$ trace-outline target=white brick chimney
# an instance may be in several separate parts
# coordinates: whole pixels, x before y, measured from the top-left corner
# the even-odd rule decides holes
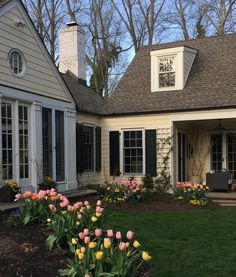
[[[86,80],[86,35],[81,29],[75,22],[72,22],[67,24],[65,28],[59,30],[59,52],[60,50],[59,59],[59,71],[63,73],[70,73],[78,78],[82,80]]]

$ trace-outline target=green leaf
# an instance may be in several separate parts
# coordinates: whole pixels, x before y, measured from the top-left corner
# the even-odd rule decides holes
[[[31,215],[30,214],[26,214],[23,219],[24,220],[22,220],[24,225],[26,225],[30,222],[31,218]]]
[[[114,277],[115,275],[118,275],[118,272],[113,274],[112,273],[101,273],[99,274],[99,277],[101,277],[101,276],[105,276],[105,277]],[[116,274],[114,275],[114,274]]]
[[[59,271],[58,269],[58,274],[61,276],[68,276],[69,269],[60,269]]]
[[[50,252],[52,248],[54,244],[54,243],[57,239],[57,236],[53,235],[49,235],[49,236],[46,241],[45,243],[46,247]]]

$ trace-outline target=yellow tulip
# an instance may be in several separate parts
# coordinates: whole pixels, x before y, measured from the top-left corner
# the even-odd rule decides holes
[[[111,241],[109,240],[105,240],[104,243],[104,247],[107,249],[111,247]]]
[[[48,217],[47,222],[50,223],[51,221],[50,217],[49,219]]]
[[[79,226],[80,224],[80,222],[78,221],[76,221],[76,225]]]
[[[126,248],[128,248],[130,244],[129,242],[126,242]]]
[[[88,246],[90,249],[94,249],[96,247],[97,243],[95,242],[90,242],[88,245]]]
[[[79,260],[82,260],[84,258],[84,254],[83,253],[79,253],[78,256]]]
[[[97,212],[96,215],[97,219],[98,218],[102,216],[102,213]]]
[[[80,249],[76,249],[75,254],[76,252],[77,257],[81,252]]]
[[[73,245],[77,244],[78,240],[77,238],[73,238],[72,237],[71,242]]]
[[[135,248],[139,248],[141,245],[136,239],[133,243],[133,247]]]
[[[103,252],[101,251],[99,251],[95,253],[95,256],[97,260],[101,260],[103,257]]]
[[[62,214],[64,215],[68,212],[64,210],[65,211],[61,211]]]
[[[91,220],[93,221],[91,222],[95,222],[99,219],[95,216],[92,216]]]
[[[147,261],[151,259],[152,258],[148,253],[148,252],[143,251],[142,254],[142,259],[145,261]]]

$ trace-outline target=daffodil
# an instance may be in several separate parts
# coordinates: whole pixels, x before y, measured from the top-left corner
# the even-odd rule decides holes
[[[142,259],[145,261],[147,261],[151,259],[152,258],[148,253],[148,252],[143,251],[142,254]]]

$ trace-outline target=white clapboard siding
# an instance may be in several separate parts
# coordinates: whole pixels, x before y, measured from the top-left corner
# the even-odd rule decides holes
[[[19,2],[16,2],[16,5],[7,12],[0,16],[0,84],[31,92],[35,94],[38,94],[54,98],[65,101],[71,101],[71,99],[65,85],[60,77],[51,61],[49,56],[43,47],[33,28],[30,25],[31,23],[28,18]],[[20,78],[16,77],[11,71],[8,64],[8,52],[14,48],[18,49],[23,53],[26,60],[27,68],[26,74]],[[25,27],[21,28],[14,26],[14,21],[18,20],[25,24]]]

